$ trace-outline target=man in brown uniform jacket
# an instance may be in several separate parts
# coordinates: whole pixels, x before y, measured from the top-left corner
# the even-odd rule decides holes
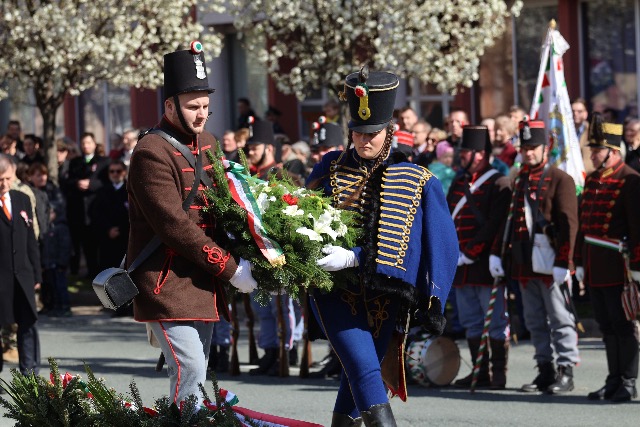
[[[205,384],[207,362],[213,326],[221,314],[226,315],[226,304],[224,300],[223,281],[227,281],[244,292],[250,292],[257,284],[252,277],[250,263],[242,259],[236,260],[212,239],[215,222],[209,215],[201,213],[202,204],[206,203],[200,188],[188,212],[182,209],[182,203],[194,184],[194,169],[184,156],[158,134],[148,133],[140,139],[132,155],[128,185],[130,221],[131,225],[127,261],[129,266],[154,236],[159,235],[162,245],[131,274],[141,293],[134,299],[134,316],[137,321],[147,322],[158,341],[167,361],[170,380],[170,399],[178,404],[193,393],[201,404],[202,397],[197,384]],[[203,129],[209,114],[209,94],[214,90],[209,88],[202,48],[199,42],[193,42],[190,49],[170,53],[164,56],[164,100],[165,113],[160,123],[156,126],[189,148],[195,156],[203,156],[204,171],[210,168],[202,151],[209,149],[215,142],[214,137]]]
[[[579,362],[575,318],[568,308],[566,299],[568,292],[565,284],[570,278],[570,270],[573,266],[573,253],[578,224],[577,200],[574,181],[568,174],[548,164],[547,160],[548,146],[544,123],[540,121],[520,122],[520,135],[523,166],[516,179],[514,198],[510,214],[512,218],[509,229],[512,261],[510,274],[512,278],[520,282],[525,318],[535,350],[534,356],[540,373],[531,384],[525,384],[521,389],[528,392],[545,391],[552,393],[570,392],[573,388],[573,366]],[[533,243],[536,234],[549,236],[554,242],[555,258],[547,271],[539,273],[533,271],[532,259]],[[490,269],[494,277],[503,273],[501,263],[490,261]],[[557,354],[556,362],[558,366],[557,376],[554,367],[554,348]],[[492,254],[498,255],[499,250],[495,244]]]
[[[604,387],[587,395],[590,400],[609,399],[615,402],[629,401],[636,396],[635,382],[637,378],[639,361],[638,344],[632,321],[627,320],[621,302],[626,270],[620,248],[621,241],[625,241],[629,252],[631,273],[635,280],[640,280],[640,222],[638,218],[640,211],[640,175],[623,162],[620,152],[622,125],[601,122],[599,115],[594,115],[589,143],[592,159],[596,170],[587,177],[581,205],[581,224],[576,255],[576,277],[589,285],[594,314],[603,335],[609,372]]]

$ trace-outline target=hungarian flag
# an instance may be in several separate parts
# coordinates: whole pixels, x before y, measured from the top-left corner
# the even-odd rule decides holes
[[[534,120],[541,120],[545,122],[546,127],[550,141],[549,161],[570,175],[575,180],[577,195],[582,192],[586,175],[580,147],[575,128],[564,72],[562,56],[569,48],[568,43],[555,28],[554,22],[549,29],[544,43],[542,47],[541,61],[534,99],[530,111],[530,117]]]

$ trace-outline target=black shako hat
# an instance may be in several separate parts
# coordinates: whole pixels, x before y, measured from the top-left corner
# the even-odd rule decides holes
[[[327,123],[325,116],[320,116],[318,121],[313,123],[312,127],[314,131],[314,135],[310,147],[312,149],[337,147],[345,144],[341,126],[334,123]]]
[[[589,141],[587,145],[588,147],[601,148],[608,148],[616,150],[621,150],[621,145],[623,130],[623,126],[620,124],[608,123],[603,121],[602,116],[598,113],[593,113],[591,124],[589,128]]]
[[[250,125],[250,136],[245,145],[266,144],[275,145],[274,143],[275,139],[273,130],[273,126],[272,122],[264,120],[259,120],[261,121],[256,121]]]
[[[341,94],[341,99],[348,102],[351,119],[348,124],[349,129],[355,131],[363,133],[373,133],[385,128],[392,119],[395,103],[395,98],[399,82],[398,76],[389,72],[376,71],[369,73],[368,66],[364,65],[359,72],[348,75],[345,81],[344,90]]]
[[[519,123],[519,136],[521,145],[533,146],[546,145],[547,143],[547,138],[545,124],[543,121],[530,121],[524,120]]]
[[[478,152],[490,152],[492,149],[489,133],[487,126],[479,125],[467,125],[463,127],[462,140],[460,147],[462,149],[472,150]]]
[[[208,79],[205,60],[202,45],[199,41],[192,41],[189,50],[182,50],[169,53],[164,55],[164,100],[168,99],[176,95],[189,92],[204,91],[211,93],[216,90],[209,87]]]

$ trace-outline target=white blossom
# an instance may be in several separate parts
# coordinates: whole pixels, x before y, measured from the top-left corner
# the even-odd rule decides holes
[[[115,85],[154,88],[163,84],[163,54],[179,49],[187,49],[191,40],[198,39],[203,43],[207,59],[218,56],[221,49],[221,35],[205,33],[203,26],[188,17],[197,0],[42,0],[22,1],[0,0],[0,81],[10,81],[19,87],[33,89],[37,105],[44,118],[45,141],[54,149],[55,113],[67,94],[76,95],[102,81],[107,81]],[[209,0],[209,9],[221,12],[225,0]],[[9,94],[0,87],[0,100]],[[54,154],[49,164],[56,161]]]
[[[454,91],[459,84],[470,86],[478,76],[479,59],[486,48],[504,31],[507,19],[511,14],[518,15],[523,1],[516,0],[509,11],[505,0],[450,0],[446,1],[372,0],[347,0],[340,2],[333,0],[230,0],[228,13],[236,17],[235,24],[246,44],[258,58],[264,61],[270,74],[283,92],[296,94],[302,100],[310,91],[326,87],[339,90],[344,77],[366,62],[373,69],[392,71],[404,77],[415,77],[436,85],[441,91]]]

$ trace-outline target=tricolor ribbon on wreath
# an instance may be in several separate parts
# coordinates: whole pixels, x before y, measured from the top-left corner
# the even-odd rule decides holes
[[[262,221],[262,217],[257,202],[250,189],[249,181],[258,183],[262,181],[245,173],[246,169],[240,164],[222,158],[222,162],[224,169],[231,196],[238,205],[247,212],[247,218],[251,234],[266,259],[274,266],[280,266],[286,263],[285,256],[279,244],[268,237]]]

